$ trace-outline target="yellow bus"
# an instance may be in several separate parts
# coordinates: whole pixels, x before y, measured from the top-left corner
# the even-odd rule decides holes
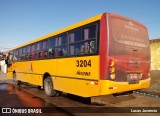
[[[45,93],[49,96],[56,96],[58,91],[64,92],[84,97],[88,97],[118,93],[139,89],[146,88],[150,87],[150,51],[148,33],[146,27],[140,23],[129,18],[115,14],[109,13],[103,13],[80,22],[58,31],[52,33],[29,42],[17,47],[10,50],[10,55],[13,63],[8,63],[8,77],[14,79],[17,84],[21,81],[30,83],[44,88]]]

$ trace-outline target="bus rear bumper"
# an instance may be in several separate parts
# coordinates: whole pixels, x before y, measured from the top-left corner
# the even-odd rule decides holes
[[[139,81],[139,83],[137,84],[130,84],[127,82],[116,82],[108,80],[100,80],[101,89],[100,91],[100,95],[104,95],[109,94],[117,93],[129,91],[141,89],[150,87],[150,83],[151,79],[150,77],[147,79]]]

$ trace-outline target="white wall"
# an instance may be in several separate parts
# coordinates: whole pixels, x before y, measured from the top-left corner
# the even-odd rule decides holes
[[[1,60],[3,61],[0,61],[1,68],[1,72],[2,70],[5,74],[7,71],[7,65],[5,64],[5,60]]]

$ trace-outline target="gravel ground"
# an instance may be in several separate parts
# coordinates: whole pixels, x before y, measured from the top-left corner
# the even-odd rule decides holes
[[[150,88],[140,90],[143,92],[149,93],[156,94],[160,95],[160,70],[152,70],[151,73],[151,84]]]
[[[7,78],[7,75],[1,71],[0,72],[0,80],[8,80],[10,78]]]
[[[12,84],[13,82],[13,80],[9,78],[6,77],[8,76],[4,73],[0,71],[0,82],[2,82],[3,84],[3,82]]]

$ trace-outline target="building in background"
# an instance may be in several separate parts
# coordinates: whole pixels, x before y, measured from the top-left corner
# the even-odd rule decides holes
[[[151,54],[151,70],[160,70],[160,38],[156,39],[150,40],[150,44]]]

